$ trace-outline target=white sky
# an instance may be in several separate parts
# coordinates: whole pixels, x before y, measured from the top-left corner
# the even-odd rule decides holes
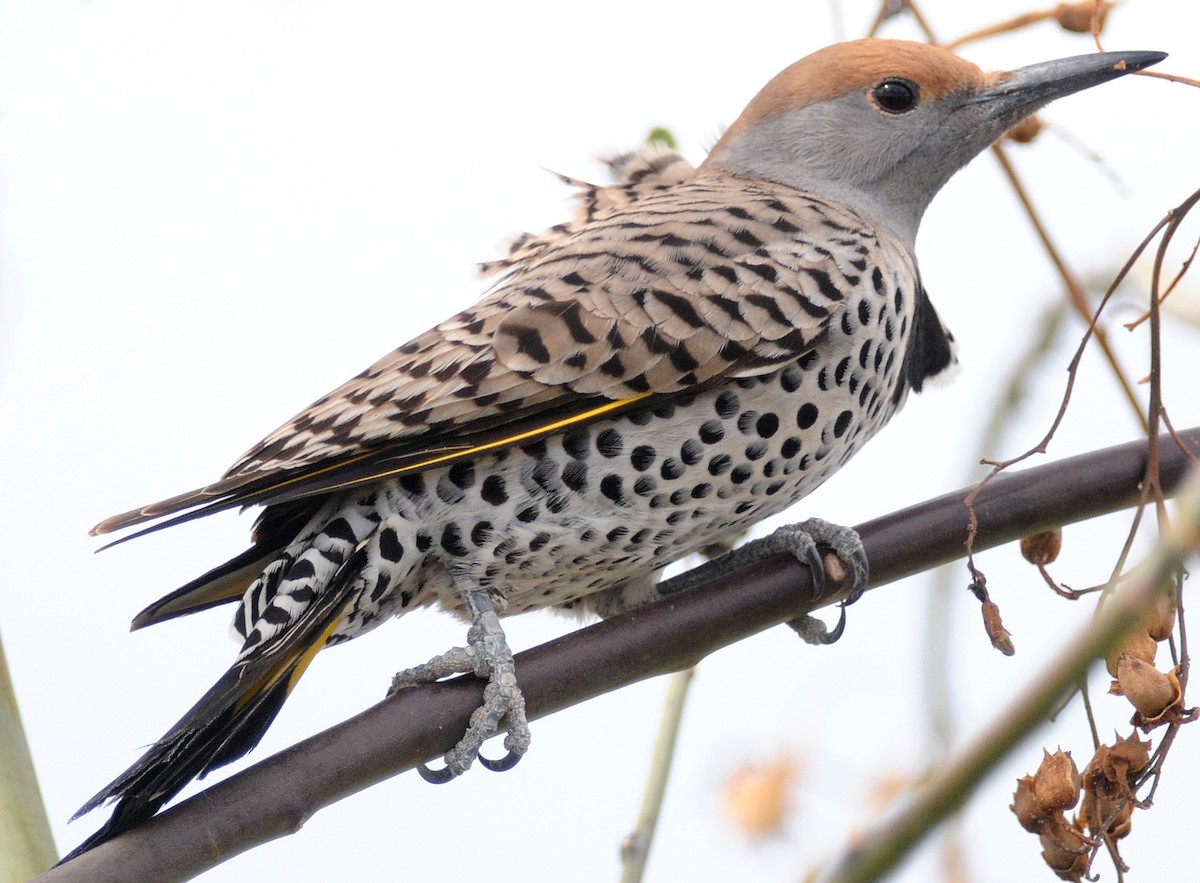
[[[140,607],[243,548],[250,517],[227,514],[96,555],[86,529],[104,516],[208,482],[248,446],[319,395],[481,293],[473,262],[496,256],[505,237],[562,219],[567,193],[543,168],[596,179],[595,154],[636,145],[653,125],[669,125],[694,161],[767,78],[798,57],[867,26],[875,3],[742,3],[718,16],[702,4],[422,4],[418,14],[391,3],[0,2],[0,434],[4,575],[0,583],[0,627],[59,848],[72,849],[101,819],[65,820],[174,722],[233,660],[225,609],[129,635],[126,624]],[[795,880],[869,818],[868,793],[884,776],[914,776],[928,760],[921,664],[929,580],[916,580],[874,593],[853,609],[844,641],[815,651],[781,628],[716,654],[699,668],[650,870],[650,880]],[[467,879],[491,862],[490,880],[614,880],[619,842],[634,821],[665,684],[653,680],[534,724],[532,753],[506,775],[477,771],[438,789],[406,774],[321,812],[299,833],[227,862],[204,880]],[[960,342],[962,372],[953,387],[918,397],[862,455],[796,511],[852,524],[962,485],[1000,381],[1060,289],[993,163],[986,156],[952,182],[930,211],[918,247],[927,288]],[[1085,274],[1106,274],[1158,218],[1196,187],[1197,92],[1131,77],[1063,101],[1044,114],[1055,130],[1015,156],[1068,259]],[[975,606],[960,589],[952,596],[952,684],[962,729],[977,731],[1016,693],[1091,608],[1055,600],[1011,548],[982,557],[1020,652],[1009,660],[987,648]],[[393,673],[462,641],[463,627],[441,614],[417,613],[320,657],[251,760],[259,759],[379,701]],[[1015,777],[1036,767],[1042,743],[1089,755],[1087,729],[1075,707],[1003,765],[964,817],[973,880],[1047,879],[1035,844],[1006,810]],[[739,764],[789,751],[805,763],[786,837],[751,847],[724,820],[719,786]],[[1175,876],[1181,839],[1193,826],[1198,751],[1183,735],[1152,813],[1138,814],[1124,852],[1139,880]],[[1111,19],[1107,47],[1170,50],[1165,70],[1198,75],[1200,12],[1183,0],[1130,0]],[[1056,457],[1135,438],[1136,427],[1096,358],[1089,358],[1073,412],[1052,451]],[[1045,25],[964,52],[986,67],[1009,67],[1091,51],[1089,40]],[[1074,322],[996,454],[1012,454],[1034,443],[1055,412],[1078,327]],[[1069,532],[1058,574],[1074,586],[1102,580],[1117,552],[1123,519]],[[1179,427],[1200,423],[1194,380],[1195,327],[1169,332],[1167,402]],[[1024,3],[927,1],[923,9],[944,37],[1026,10]],[[511,645],[522,650],[574,626],[541,614],[507,622]],[[1132,375],[1145,374],[1145,336],[1115,334]],[[931,880],[937,851],[926,847],[897,879]],[[1126,725],[1127,705],[1101,696],[1102,734]],[[1058,132],[1099,153],[1121,182],[1090,160]],[[886,36],[916,37],[910,26],[893,25]]]

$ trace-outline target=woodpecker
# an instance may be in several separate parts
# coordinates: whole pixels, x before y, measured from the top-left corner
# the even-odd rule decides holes
[[[261,506],[249,549],[140,612],[134,629],[226,602],[236,603],[234,626],[244,645],[231,668],[141,759],[86,803],[77,815],[116,800],[111,819],[76,854],[148,819],[189,781],[253,749],[315,654],[413,608],[436,605],[469,621],[468,644],[397,676],[392,688],[466,671],[487,679],[484,704],[434,780],[453,779],[477,759],[491,768],[509,767],[529,746],[523,696],[499,617],[545,607],[605,616],[653,600],[663,567],[789,507],[830,477],[924,385],[954,364],[952,341],[921,284],[913,249],[919,222],[931,200],[952,174],[1031,112],[1058,98],[1155,64],[1166,56],[1157,52],[1101,53],[989,74],[947,51],[922,44],[871,39],[830,46],[794,63],[769,82],[694,170],[676,156],[623,158],[614,164],[619,184],[586,188],[575,219],[517,243],[506,258],[484,267],[501,278],[480,301],[391,352],[255,445],[218,482],[105,520],[94,534],[150,523],[139,534],[232,507]],[[866,584],[866,563],[853,532],[814,520],[781,535],[785,546],[820,570],[815,543],[832,546],[853,570],[856,593]],[[508,755],[498,762],[479,757],[483,740],[505,730]]]

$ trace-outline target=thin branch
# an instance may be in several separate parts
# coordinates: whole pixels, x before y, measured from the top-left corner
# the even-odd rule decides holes
[[[1103,305],[1093,313],[1083,285],[1067,264],[1055,243],[1051,238],[1029,194],[1011,162],[1003,145],[998,143],[992,146],[992,151],[1024,209],[1047,254],[1056,268],[1066,288],[1069,302],[1083,322],[1088,323],[1089,331],[1100,347],[1123,393],[1141,422],[1144,430],[1148,430],[1142,410],[1142,406],[1109,341],[1106,330],[1098,324],[1098,317]]]
[[[902,811],[889,817],[887,822],[868,834],[823,878],[821,883],[865,883],[886,876],[931,828],[959,808],[998,761],[1010,751],[1043,719],[1088,668],[1144,622],[1164,577],[1177,567],[1184,556],[1195,550],[1200,533],[1200,472],[1193,472],[1181,492],[1179,520],[1166,528],[1150,557],[1139,568],[1135,578],[1113,597],[1087,630],[1068,644],[1049,668],[1005,710],[996,716],[996,723],[957,756],[941,768],[915,793]],[[1120,857],[1106,838],[1117,869],[1121,869]]]
[[[349,720],[261,762],[158,815],[149,822],[42,876],[44,883],[187,879],[259,843],[296,831],[319,809],[449,750],[482,697],[482,682],[471,676],[452,680],[405,690]],[[840,599],[840,594],[814,599],[809,572],[792,558],[781,557],[765,560],[739,573],[575,632],[515,657],[531,721],[643,679],[691,667],[717,649]],[[994,547],[1030,533],[1112,512],[1137,502],[1146,464],[1144,440],[1001,476],[978,495],[976,549]],[[963,501],[970,487],[858,526],[870,562],[875,588],[963,556],[967,533]],[[1162,445],[1160,466],[1163,490],[1169,492],[1181,481],[1189,457],[1168,438]],[[1200,427],[1178,434],[1189,447],[1200,451]]]
[[[661,724],[655,747],[642,805],[636,826],[624,843],[621,850],[622,866],[621,883],[638,883],[642,880],[665,795],[688,689],[695,674],[694,667],[671,675]]]

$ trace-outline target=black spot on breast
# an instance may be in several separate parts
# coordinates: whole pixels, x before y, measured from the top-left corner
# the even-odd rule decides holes
[[[683,465],[679,461],[672,457],[667,457],[662,463],[660,469],[660,475],[665,480],[672,480],[677,478],[683,474],[685,470]]]
[[[474,485],[475,481],[475,474],[474,463],[469,460],[464,460],[456,463],[451,466],[448,473],[449,480],[458,487],[464,490],[468,489]]]
[[[484,546],[491,538],[493,534],[493,526],[491,522],[487,521],[480,521],[473,526],[471,533],[471,541],[478,547]]]
[[[771,413],[767,413],[760,416],[755,425],[757,434],[762,438],[770,438],[777,432],[779,425],[779,421],[777,415]]]
[[[585,460],[589,453],[590,436],[587,429],[577,427],[568,430],[562,441],[563,449],[568,455],[577,460]]]
[[[786,459],[791,459],[801,450],[801,442],[799,438],[793,436],[785,440],[781,449],[781,455]]]
[[[720,441],[724,436],[724,428],[721,422],[717,420],[710,420],[703,423],[699,430],[699,436],[702,443],[709,444],[714,444]]]
[[[834,435],[839,438],[843,436],[848,428],[853,417],[852,411],[844,410],[837,416],[834,426]]]
[[[804,404],[798,409],[796,418],[799,429],[809,429],[815,424],[819,416],[819,410],[815,404],[810,402]]]
[[[640,496],[647,496],[654,492],[657,488],[657,481],[651,476],[643,476],[638,478],[633,487],[634,493]]]
[[[636,471],[646,471],[654,462],[657,455],[655,450],[652,446],[646,445],[639,445],[632,450],[630,457],[631,464]]]
[[[715,402],[715,409],[717,414],[721,419],[726,420],[733,418],[737,414],[740,404],[739,397],[733,391],[725,391],[718,396]]]
[[[587,485],[587,467],[582,463],[578,461],[570,461],[563,467],[561,475],[563,484],[570,489],[579,492],[583,491]]]
[[[423,476],[417,473],[410,473],[399,477],[398,482],[401,488],[411,497],[423,496],[425,489]]]
[[[704,450],[700,442],[694,439],[688,439],[681,444],[680,453],[680,459],[687,465],[694,465],[700,461],[703,455]]]
[[[551,460],[547,458],[538,461],[533,470],[530,476],[535,484],[543,490],[550,490],[554,489],[557,483],[558,471],[556,464]]]
[[[529,523],[535,521],[540,515],[540,508],[535,505],[530,505],[519,511],[516,516],[518,520],[524,523]]]
[[[435,492],[438,498],[442,501],[451,504],[460,502],[465,498],[462,490],[452,484],[446,476],[439,477],[435,485]]]
[[[717,454],[711,458],[708,464],[708,470],[710,475],[717,476],[722,474],[729,470],[733,464],[730,456],[726,454]]]
[[[606,458],[612,458],[618,456],[621,452],[623,448],[623,440],[619,432],[614,429],[610,428],[602,431],[598,434],[596,441],[596,446],[599,453]]]
[[[428,534],[422,533],[418,533],[415,537],[415,546],[419,552],[426,552],[432,545],[432,539]]]
[[[481,498],[486,502],[494,506],[500,505],[506,502],[508,498],[504,479],[499,476],[491,475],[484,480],[481,490]]]
[[[464,544],[462,539],[461,532],[457,524],[451,523],[445,526],[442,533],[440,544],[445,551],[456,556],[464,556],[470,553]]]
[[[749,480],[752,475],[752,471],[748,466],[740,465],[733,469],[730,475],[730,481],[735,484],[741,484]]]
[[[609,499],[615,502],[621,502],[623,495],[623,483],[621,477],[615,474],[608,474],[601,480],[600,485],[601,493]]]

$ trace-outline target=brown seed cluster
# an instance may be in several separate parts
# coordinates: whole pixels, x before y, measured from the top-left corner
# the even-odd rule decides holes
[[[1060,526],[1049,530],[1040,532],[1023,537],[1020,541],[1020,551],[1025,560],[1037,566],[1043,566],[1055,562],[1062,548],[1062,530]],[[1029,117],[1009,132],[1009,136],[1017,140],[1022,140],[1014,134],[1017,130],[1036,118]]]
[[[1106,657],[1108,672],[1115,678],[1109,693],[1125,696],[1136,710],[1132,723],[1146,730],[1163,723],[1181,722],[1188,716],[1182,706],[1182,692],[1177,669],[1173,667],[1165,671],[1157,670],[1155,663],[1159,642],[1169,639],[1174,629],[1176,618],[1176,602],[1173,587],[1169,586],[1157,594],[1151,614],[1143,626],[1130,635]]]
[[[1113,745],[1100,745],[1081,776],[1069,752],[1044,753],[1043,761],[1034,775],[1019,778],[1011,809],[1024,829],[1038,835],[1044,860],[1060,879],[1079,882],[1086,877],[1097,848],[1105,838],[1111,843],[1127,835],[1131,828],[1131,816],[1137,802],[1133,789],[1134,778],[1149,765],[1149,741],[1143,742],[1131,734],[1127,739],[1117,738]],[[1079,813],[1068,821],[1065,812],[1078,804],[1082,793],[1083,800]]]

